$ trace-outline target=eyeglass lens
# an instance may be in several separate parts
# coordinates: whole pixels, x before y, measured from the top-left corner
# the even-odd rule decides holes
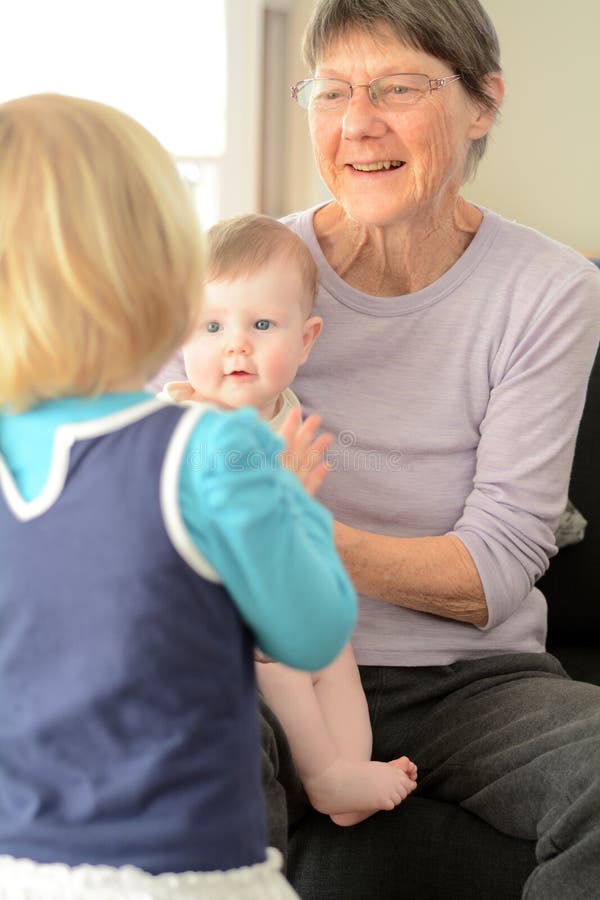
[[[345,81],[329,78],[320,78],[312,79],[298,85],[296,94],[298,102],[303,108],[315,110],[336,110],[346,107],[356,87],[367,87],[372,103],[391,109],[416,102],[430,87],[430,76],[418,74],[392,74],[375,79],[367,85],[351,85]]]

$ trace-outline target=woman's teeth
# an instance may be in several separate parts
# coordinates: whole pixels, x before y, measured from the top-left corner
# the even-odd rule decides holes
[[[396,168],[403,165],[403,161],[390,160],[382,161],[364,164],[356,163],[352,164],[354,169],[360,171],[376,171],[384,169]]]

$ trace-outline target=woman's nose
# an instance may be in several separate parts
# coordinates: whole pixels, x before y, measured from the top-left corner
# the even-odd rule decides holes
[[[345,111],[342,122],[342,134],[345,139],[356,140],[367,137],[381,137],[385,134],[387,127],[380,109],[370,99],[368,90],[363,89],[368,86],[359,85],[353,92]]]

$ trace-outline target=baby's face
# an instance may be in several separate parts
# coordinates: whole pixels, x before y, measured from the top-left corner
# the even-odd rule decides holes
[[[229,281],[219,280],[209,282],[206,286],[201,316],[195,330],[183,350],[187,377],[194,390],[193,398],[212,402],[222,407],[235,408],[248,405],[256,407],[263,418],[270,419],[274,413],[278,396],[292,381],[300,364],[304,362],[320,330],[321,320],[316,317],[306,318],[307,292],[299,274],[287,260],[271,262],[256,273]]]

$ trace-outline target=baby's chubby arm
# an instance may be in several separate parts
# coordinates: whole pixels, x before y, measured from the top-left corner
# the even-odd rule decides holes
[[[196,465],[182,465],[179,484],[179,498],[182,517],[193,543],[221,577],[241,615],[255,635],[256,643],[269,657],[300,669],[313,670],[324,667],[337,656],[352,632],[356,618],[356,595],[334,547],[332,516],[308,494],[296,476],[280,465],[281,442],[259,419],[254,410],[246,409],[232,413],[208,412],[199,420],[188,444],[186,458],[196,460]],[[301,439],[310,444],[311,424]]]

